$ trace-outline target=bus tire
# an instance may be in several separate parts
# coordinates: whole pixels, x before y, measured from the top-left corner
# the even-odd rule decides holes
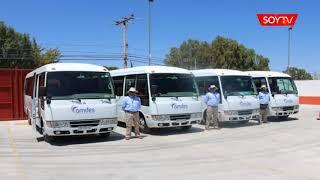
[[[206,125],[206,109],[203,113],[203,117],[200,122],[201,125]]]
[[[55,138],[54,136],[50,136],[46,134],[44,136],[44,141],[48,143],[52,142],[56,139]]]
[[[144,117],[141,113],[139,116],[140,117],[139,122],[139,128],[140,132],[145,133],[150,133],[151,131],[152,130],[148,127]]]

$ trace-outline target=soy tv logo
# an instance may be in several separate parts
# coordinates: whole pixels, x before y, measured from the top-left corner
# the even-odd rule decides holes
[[[261,25],[264,26],[294,26],[298,16],[298,14],[257,14],[258,19]]]

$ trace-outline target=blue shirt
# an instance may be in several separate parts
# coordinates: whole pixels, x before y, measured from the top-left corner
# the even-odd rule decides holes
[[[268,92],[259,92],[259,95],[258,96],[260,104],[269,104],[270,98],[270,96]]]
[[[123,100],[122,108],[124,111],[133,112],[138,112],[141,108],[141,101],[139,97],[135,96],[126,96]]]
[[[220,94],[216,92],[209,92],[205,95],[204,101],[208,107],[209,106],[217,107],[220,102]]]

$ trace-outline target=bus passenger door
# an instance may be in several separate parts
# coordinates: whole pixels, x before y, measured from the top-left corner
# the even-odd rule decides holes
[[[113,79],[115,90],[116,97],[117,109],[117,116],[119,121],[124,122],[124,113],[122,109],[122,105],[124,96],[124,76],[115,76],[117,77],[113,77]]]
[[[37,110],[37,100],[36,96],[37,92],[37,83],[38,75],[34,74],[33,83],[33,90],[31,104],[31,122],[33,130],[36,130],[36,124],[37,112],[36,114]]]
[[[45,86],[45,74],[44,72],[40,74],[39,74],[38,78],[37,95],[37,125],[41,128],[44,122],[41,122],[42,120],[44,121],[44,116],[45,118],[44,114],[45,106],[44,97],[39,97],[39,90],[41,86]]]

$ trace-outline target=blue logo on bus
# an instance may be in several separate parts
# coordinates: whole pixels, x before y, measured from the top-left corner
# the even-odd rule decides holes
[[[172,109],[188,109],[188,105],[183,104],[179,104],[173,103],[171,105]]]
[[[71,108],[72,112],[77,113],[87,114],[88,113],[95,113],[95,109],[93,108],[86,107],[82,107],[72,106]]]

